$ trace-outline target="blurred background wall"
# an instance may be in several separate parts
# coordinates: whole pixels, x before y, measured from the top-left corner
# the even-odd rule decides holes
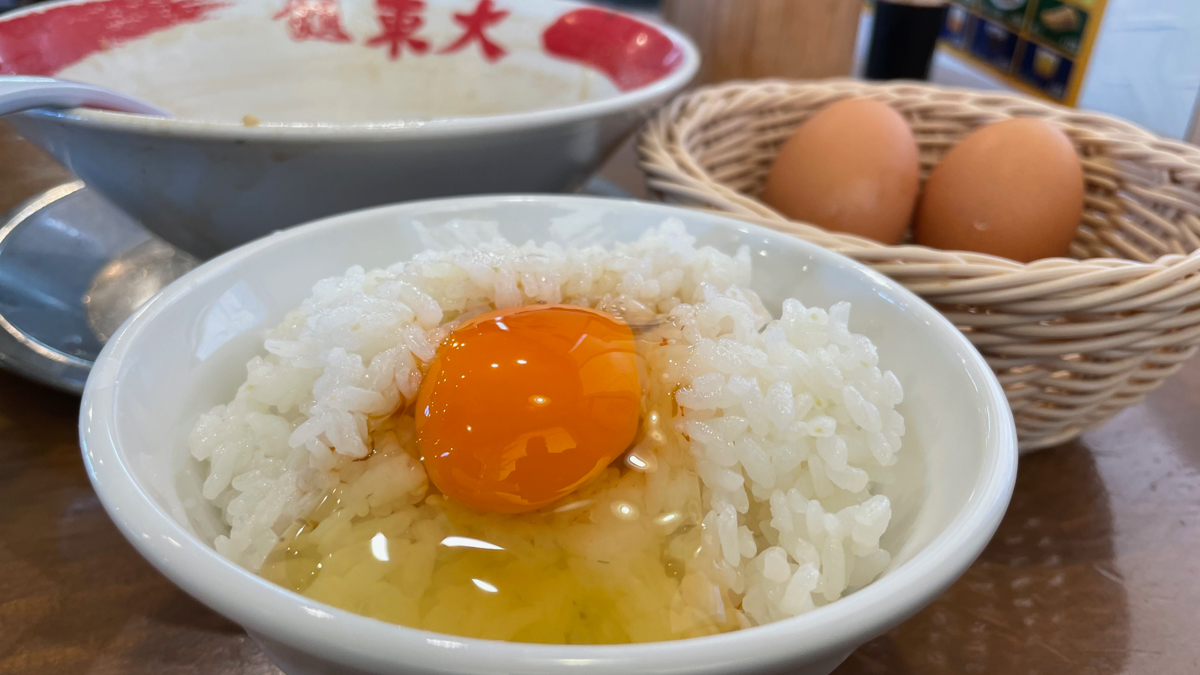
[[[1090,69],[1079,100],[1080,107],[1105,111],[1129,119],[1163,135],[1182,139],[1188,131],[1200,91],[1200,0],[1109,0]],[[1193,132],[1191,141],[1200,141]]]
[[[1200,124],[1196,123],[1198,99],[1200,95],[1200,0],[1109,0],[1077,103],[1079,107],[1111,113],[1130,120],[1163,135],[1200,142]],[[1007,88],[1005,84],[985,71],[941,49],[935,60],[930,79],[935,82],[980,88]],[[871,17],[868,10],[859,29],[853,72],[859,72],[870,33]],[[645,12],[657,12],[660,0],[601,0],[602,3]],[[0,0],[0,12],[12,10],[37,0]],[[709,0],[682,0],[683,4],[695,4],[698,10],[708,4]],[[1085,7],[1093,0],[1064,0]],[[847,3],[867,6],[862,0],[841,0]],[[757,2],[761,0],[731,0],[738,2]],[[798,4],[816,0],[792,0]],[[805,49],[797,48],[798,55],[803,55]]]

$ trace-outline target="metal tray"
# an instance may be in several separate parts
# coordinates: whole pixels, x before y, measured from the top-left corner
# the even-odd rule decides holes
[[[65,392],[81,393],[91,367],[105,343],[127,317],[162,288],[199,264],[198,260],[163,241],[78,181],[50,189],[16,208],[0,222],[0,366]],[[629,197],[628,193],[604,179],[595,178],[581,192],[600,196]]]

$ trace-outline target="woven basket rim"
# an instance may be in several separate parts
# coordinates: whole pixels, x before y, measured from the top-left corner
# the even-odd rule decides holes
[[[731,81],[699,88],[681,95],[660,111],[643,129],[638,140],[639,165],[646,174],[648,185],[653,189],[659,166],[647,157],[654,144],[664,149],[674,145],[663,140],[664,130],[673,125],[676,111],[698,101],[721,97],[730,98],[744,92],[778,89],[783,92],[817,89],[845,89],[849,93],[865,89],[890,91],[901,94],[907,91],[928,98],[930,93],[960,103],[994,104],[998,102],[1046,111],[1076,119],[1102,123],[1114,129],[1103,134],[1106,141],[1113,145],[1136,144],[1144,153],[1150,143],[1162,170],[1195,172],[1200,185],[1200,147],[1160,137],[1130,122],[1108,114],[1074,109],[1008,92],[989,92],[905,80],[880,83],[843,78],[813,81],[797,81],[777,79]],[[878,253],[903,250],[929,252],[932,263],[985,266],[989,273],[972,275],[990,277],[1019,274],[1050,265],[1068,268],[1062,271],[1071,276],[1089,274],[1119,266],[1138,268],[1147,276],[1191,260],[1200,261],[1200,248],[1186,254],[1168,253],[1148,262],[1108,257],[1075,258],[1065,257],[1045,258],[1026,263],[986,253],[939,249],[910,243],[890,245],[856,235],[828,230],[811,223],[787,218],[756,198],[735,191],[714,178],[708,171],[698,166],[699,177],[681,166],[674,152],[664,152],[676,169],[688,175],[691,181],[709,190],[714,190],[738,202],[752,202],[745,209],[762,213],[733,213],[723,209],[722,215],[770,223],[786,222],[794,230],[805,231],[806,236],[840,252],[852,249],[864,249]]]
[[[1033,98],[1017,92],[996,90],[990,91],[911,80],[894,80],[886,82],[867,81],[848,77],[814,80],[790,80],[782,78],[768,78],[752,80],[743,79],[702,86],[679,95],[674,101],[692,100],[702,96],[738,90],[759,89],[775,87],[788,90],[832,88],[891,90],[902,93],[907,89],[927,93],[933,92],[937,98],[947,98],[956,102],[966,101],[989,104],[996,101],[1050,111],[1070,117],[1108,124],[1138,139],[1172,150],[1161,157],[1163,161],[1177,163],[1180,170],[1200,170],[1200,147],[1186,142],[1163,137],[1132,122],[1114,115],[1098,111],[1083,110]],[[1180,159],[1180,155],[1193,155],[1194,162]]]

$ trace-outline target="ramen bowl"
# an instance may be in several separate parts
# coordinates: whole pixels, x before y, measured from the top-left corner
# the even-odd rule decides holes
[[[700,59],[694,46],[677,31],[632,16],[560,0],[86,0],[43,4],[0,17],[0,74],[52,76],[109,87],[159,105],[173,114],[172,119],[88,109],[33,111],[8,118],[19,132],[44,149],[88,184],[170,243],[204,259],[278,229],[338,212],[400,200],[488,192],[560,192],[576,189],[643,118],[693,77]]]

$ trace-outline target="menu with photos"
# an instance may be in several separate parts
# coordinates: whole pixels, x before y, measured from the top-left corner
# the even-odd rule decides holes
[[[1086,72],[1090,53],[1108,0],[951,0],[942,32],[942,44],[970,61],[981,65],[1017,88],[1066,105],[1074,105]]]

